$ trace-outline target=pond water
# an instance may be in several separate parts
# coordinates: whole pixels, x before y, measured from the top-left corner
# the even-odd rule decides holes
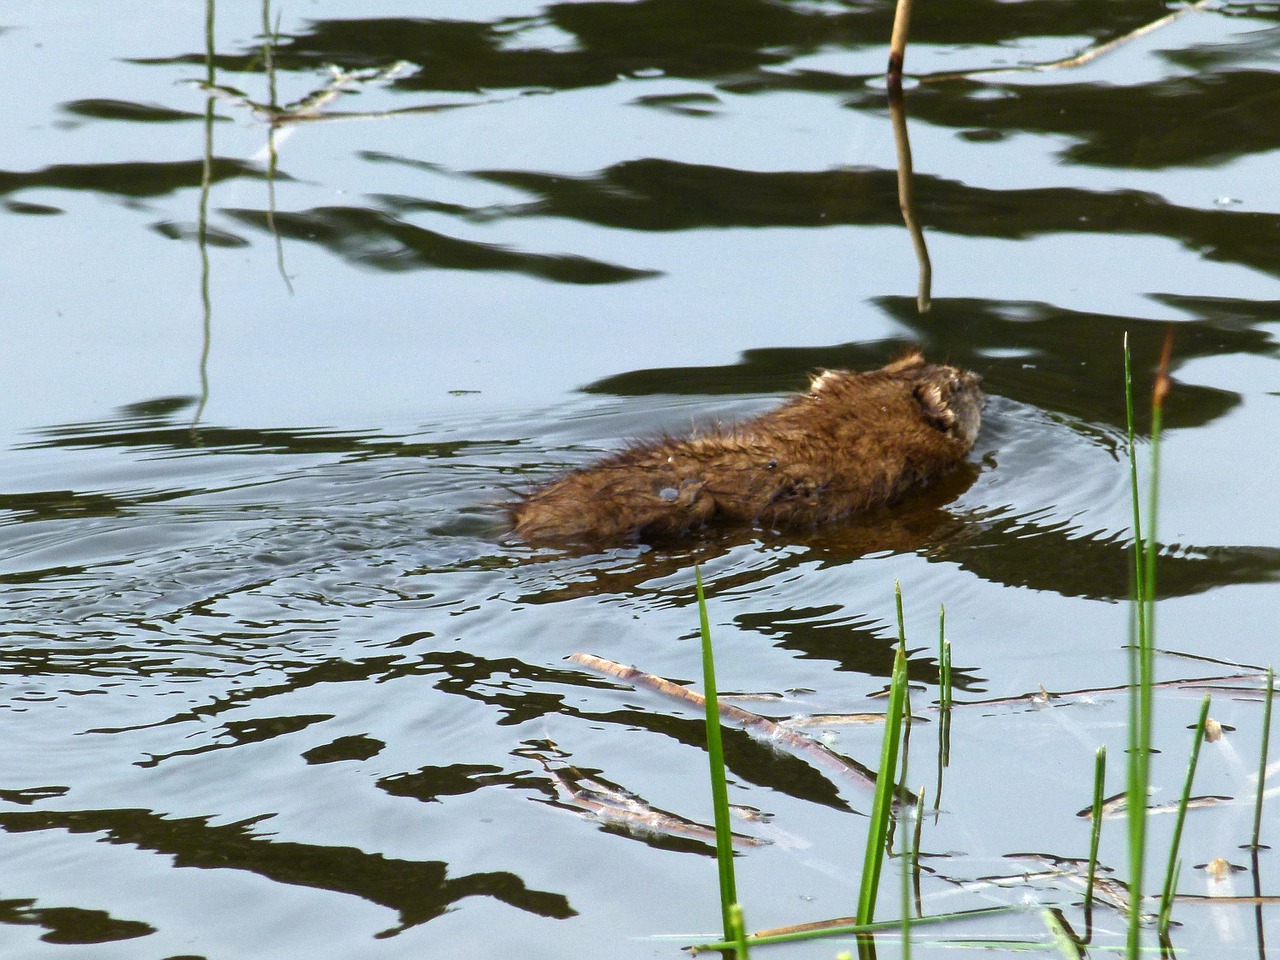
[[[1081,928],[1081,892],[1065,877],[1014,879],[1087,854],[1094,749],[1110,747],[1109,793],[1124,781],[1130,527],[1121,342],[1127,333],[1143,398],[1167,329],[1175,337],[1159,510],[1160,680],[1226,676],[1274,664],[1280,544],[1277,333],[1280,329],[1280,9],[1272,2],[1208,4],[1078,67],[943,76],[1058,61],[1163,17],[1162,4],[960,1],[915,11],[905,104],[915,210],[931,263],[930,309],[920,312],[920,266],[899,206],[897,150],[883,79],[892,8],[862,0],[404,3],[16,3],[0,10],[8,134],[0,143],[0,305],[6,332],[0,395],[0,663],[4,671],[0,788],[0,954],[16,957],[670,957],[719,928],[713,846],[701,838],[604,821],[583,802],[609,786],[690,821],[710,822],[704,738],[696,708],[600,675],[566,658],[585,652],[701,686],[693,566],[706,578],[721,690],[771,718],[879,711],[895,645],[894,581],[902,583],[916,710],[910,776],[939,808],[922,826],[922,912],[1035,901]],[[909,346],[981,373],[991,399],[971,462],[932,489],[876,516],[808,534],[743,529],[674,548],[535,549],[504,538],[501,501],[629,439],[753,415],[824,367],[875,368]],[[753,930],[853,914],[870,791],[818,765],[729,732],[730,799],[767,816],[740,829],[768,841],[738,855],[738,888]],[[1194,793],[1232,798],[1189,817],[1180,891],[1218,899],[1177,904],[1174,944],[1191,956],[1258,955],[1280,935],[1276,914],[1223,895],[1280,894],[1276,853],[1248,854],[1262,716],[1256,676],[1213,695],[1227,737],[1204,748]],[[1156,804],[1177,799],[1202,687],[1164,689],[1157,700]],[[930,931],[916,955],[946,954],[963,938],[1051,943],[1040,913],[1028,910]],[[943,603],[957,668],[949,763],[938,782],[936,618]],[[832,722],[803,729],[864,766],[878,762],[880,727]],[[1125,877],[1124,820],[1107,820],[1100,860]],[[1098,943],[1121,942],[1125,918],[1110,906],[1093,915]],[[1163,866],[1171,818],[1154,817],[1152,869]],[[1247,870],[1217,881],[1198,867],[1218,857]],[[1264,807],[1263,842],[1280,842],[1276,801]],[[827,958],[849,945],[823,942],[786,953]],[[1076,697],[1007,701],[1043,689]]]

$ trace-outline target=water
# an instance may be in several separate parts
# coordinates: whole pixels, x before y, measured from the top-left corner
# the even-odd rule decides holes
[[[877,710],[893,656],[893,581],[902,582],[919,712],[937,696],[936,609],[945,602],[960,702],[1079,690],[1077,698],[960,707],[937,817],[923,827],[925,912],[1038,898],[1079,924],[1079,892],[1063,879],[965,887],[956,883],[1041,869],[1008,856],[1084,857],[1094,748],[1111,747],[1110,790],[1120,790],[1126,660],[1129,518],[1120,342],[1127,331],[1144,391],[1167,328],[1175,334],[1160,520],[1161,678],[1217,676],[1272,662],[1280,529],[1269,480],[1276,475],[1277,275],[1274,112],[1280,20],[1273,5],[1234,3],[1192,14],[1079,68],[919,83],[906,91],[916,209],[933,265],[932,309],[917,312],[917,262],[899,210],[894,140],[882,85],[889,8],[846,3],[613,3],[357,4],[336,1],[265,11],[277,39],[267,51],[260,6],[218,7],[208,60],[203,6],[8,4],[0,33],[10,99],[0,157],[0,310],[7,334],[0,370],[0,562],[4,731],[0,786],[0,950],[6,956],[147,957],[521,955],[669,956],[718,927],[714,864],[707,843],[595,823],[566,794],[564,779],[591,778],[686,819],[710,822],[700,719],[690,707],[598,676],[565,658],[582,651],[699,684],[692,564],[707,580],[722,691],[770,695],[743,705],[774,717]],[[982,374],[991,399],[970,465],[910,502],[864,521],[800,536],[750,529],[677,548],[558,552],[508,542],[497,503],[628,438],[753,415],[821,367],[876,367],[909,344]],[[869,798],[860,786],[731,732],[730,798],[773,816],[739,828],[772,841],[738,857],[739,887],[753,929],[852,914]],[[907,69],[924,74],[1063,58],[1160,16],[1152,9],[975,2],[917,14]],[[1246,866],[1261,711],[1255,697],[1217,691],[1213,714],[1236,730],[1205,750],[1195,792],[1235,798],[1192,815],[1184,842],[1182,891],[1223,893],[1193,866],[1219,856]],[[1273,915],[1185,902],[1175,945],[1201,955],[1255,954]],[[1199,690],[1159,697],[1157,803],[1177,797]],[[839,752],[873,767],[880,729],[835,723],[814,731]],[[1038,914],[1023,913],[938,935],[1046,939]],[[272,126],[264,106],[336,90],[328,63],[351,73],[312,118]],[[936,794],[936,723],[915,731],[910,776]],[[1124,874],[1123,821],[1107,821],[1101,859]],[[1120,936],[1121,916],[1097,912],[1101,941]],[[1262,852],[1259,885],[1272,894],[1273,854]],[[1168,817],[1152,824],[1162,861]]]

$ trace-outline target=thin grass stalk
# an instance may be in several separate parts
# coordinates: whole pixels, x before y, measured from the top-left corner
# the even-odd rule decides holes
[[[735,903],[730,905],[729,916],[732,937],[727,939],[732,939],[734,943],[734,952],[735,960],[749,960],[749,949],[743,913],[740,904]]]
[[[911,837],[914,832],[906,829],[906,823],[901,820],[907,813],[907,804],[902,804],[899,811],[899,828],[901,833],[899,862],[900,868],[900,897],[902,949],[903,960],[910,960],[911,956],[910,920],[911,912],[911,873],[910,869],[911,851]],[[903,751],[902,782],[906,783],[908,751]]]
[[[899,805],[898,828],[901,834],[899,863],[900,869],[901,918],[902,954],[903,960],[910,960],[911,956],[910,919],[911,863],[911,838],[914,832],[907,829],[905,818],[908,812],[908,805],[904,802]],[[904,786],[908,783],[909,748],[905,746],[901,753],[901,765],[898,782]],[[904,726],[909,731],[911,712],[908,685],[904,695]],[[900,650],[904,648],[904,643],[900,642]]]
[[[905,623],[903,609],[903,601],[900,581],[895,580],[895,602],[898,632],[898,640],[900,646],[905,646]]]
[[[849,924],[818,929],[799,930],[782,933],[749,936],[746,941],[753,947],[834,937],[860,936],[898,930],[903,926],[898,918],[887,921]],[[1022,909],[1015,905],[1005,904],[943,914],[926,916],[911,920],[909,924],[911,928],[924,927],[952,921],[969,920],[983,916],[1018,912]],[[733,950],[736,945],[734,941],[724,940],[698,945],[691,951],[696,955],[711,951]]]
[[[737,903],[731,832],[724,765],[723,748],[711,636],[702,580],[699,567],[695,566],[695,586],[698,606],[702,651],[707,742],[714,816],[719,884],[724,935],[726,941],[732,941],[732,909]]]
[[[1142,676],[1142,647],[1145,641],[1145,595],[1143,581],[1143,543],[1141,529],[1140,488],[1137,468],[1131,356],[1126,332],[1123,348],[1126,414],[1132,519],[1134,535],[1134,559],[1131,569],[1131,604],[1129,650],[1128,750],[1126,756],[1127,835],[1128,839],[1130,903],[1126,954],[1130,960],[1137,960],[1140,948],[1141,905],[1145,851],[1146,801],[1149,760],[1142,748],[1140,708],[1141,698],[1139,690]]]
[[[1054,945],[1065,960],[1083,960],[1085,954],[1080,944],[1068,926],[1060,911],[1055,908],[1043,908],[1040,912],[1041,916],[1053,939]]]
[[[1204,738],[1211,698],[1205,695],[1196,726],[1183,790],[1180,800],[1174,827],[1166,875],[1160,903],[1159,918],[1159,932],[1163,937],[1167,932],[1177,876],[1180,871],[1179,849],[1181,836],[1200,751]]]
[[[926,792],[926,788],[922,786],[916,797],[911,869],[915,902],[915,912],[917,917],[923,915],[919,853],[921,846],[922,829]]]
[[[896,586],[898,601],[900,644],[895,656],[882,741],[882,748],[870,819],[856,916],[859,922],[864,924],[872,922],[896,788],[894,781],[901,741],[904,706],[907,687],[907,662],[901,612],[901,588]]]
[[[1163,407],[1170,388],[1169,371],[1172,348],[1172,329],[1166,334],[1152,392],[1151,411],[1151,452],[1148,485],[1147,534],[1145,538],[1143,584],[1145,599],[1145,634],[1142,646],[1142,670],[1140,717],[1143,723],[1143,746],[1148,782],[1154,725],[1155,639],[1155,605],[1156,593],[1157,526],[1160,482],[1160,457]]]
[[[1274,669],[1269,667],[1267,673],[1267,688],[1265,700],[1259,764],[1251,844],[1251,848],[1256,852],[1260,847],[1260,833],[1265,780],[1268,757],[1272,710],[1274,695]]]
[[[1145,596],[1143,592],[1143,547],[1140,502],[1140,485],[1137,467],[1136,452],[1135,417],[1133,401],[1133,387],[1130,350],[1126,331],[1123,341],[1124,371],[1124,386],[1126,409],[1127,443],[1134,544],[1134,561],[1131,571],[1133,579],[1134,609],[1136,616],[1136,634],[1141,637],[1145,632]]]
[[[949,652],[945,637],[945,606],[940,606],[938,649],[939,681],[938,704],[938,734],[936,784],[934,804],[934,814],[939,813],[944,779],[944,768],[947,764],[948,744],[949,694],[950,674],[948,657]]]
[[[1093,892],[1096,873],[1098,852],[1102,823],[1102,807],[1105,794],[1106,746],[1100,746],[1096,753],[1089,856],[1085,897],[1086,929],[1087,927],[1086,941],[1091,939]]]
[[[1152,395],[1151,456],[1148,486],[1147,535],[1143,537],[1133,411],[1131,358],[1126,335],[1124,347],[1126,409],[1132,506],[1134,517],[1135,558],[1133,570],[1133,616],[1131,620],[1129,738],[1127,793],[1130,882],[1130,901],[1127,955],[1136,960],[1140,950],[1143,889],[1147,831],[1147,798],[1150,779],[1150,759],[1153,735],[1155,540],[1159,484],[1159,443],[1163,404],[1169,388],[1168,371],[1172,345],[1171,334],[1166,339]]]

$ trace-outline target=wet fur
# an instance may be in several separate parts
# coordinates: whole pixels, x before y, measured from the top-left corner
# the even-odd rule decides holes
[[[916,351],[872,372],[824,371],[813,378],[809,392],[792,397],[775,410],[736,426],[689,437],[666,437],[640,443],[543,486],[509,507],[515,535],[526,541],[599,543],[675,538],[714,523],[813,528],[895,500],[957,466],[973,446],[984,398],[976,375],[948,366],[930,364]]]

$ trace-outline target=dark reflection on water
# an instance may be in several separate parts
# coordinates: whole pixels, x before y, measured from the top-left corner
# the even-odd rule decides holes
[[[312,725],[334,719],[334,714],[316,714],[312,715],[259,718],[246,721],[230,721],[211,734],[219,742],[152,756],[148,760],[135,762],[138,767],[152,767],[176,757],[187,757],[269,740],[303,730]]]
[[[276,213],[270,217],[265,211],[229,210],[224,212],[239,220],[288,238],[319,243],[345,259],[375,269],[398,271],[429,267],[489,271],[511,271],[558,282],[582,284],[615,283],[658,275],[655,271],[619,266],[580,256],[535,254],[511,250],[503,247],[455,238],[364,208],[336,207],[297,213]]]
[[[115,417],[97,421],[55,425],[34,432],[43,438],[21,445],[17,449],[70,448],[135,448],[165,454],[198,453],[289,454],[306,455],[339,454],[348,462],[389,457],[449,459],[480,448],[493,449],[518,445],[520,440],[415,442],[376,433],[361,433],[331,429],[229,428],[211,424],[186,422],[178,415],[198,404],[198,397],[163,397],[124,406]],[[101,496],[94,494],[68,494],[74,496]]]
[[[518,909],[548,917],[565,918],[576,913],[560,894],[528,889],[519,877],[507,872],[472,873],[450,878],[447,864],[434,861],[403,861],[347,847],[329,847],[271,840],[255,834],[253,828],[271,817],[235,824],[211,825],[209,817],[172,818],[143,809],[0,813],[0,829],[10,833],[61,830],[74,834],[100,834],[107,843],[127,845],[172,857],[175,867],[246,870],[275,882],[348,893],[398,912],[400,923],[378,935],[391,936],[439,916],[466,897],[492,897]]]
[[[155,928],[143,922],[117,919],[104,911],[69,907],[37,907],[35,899],[0,899],[0,924],[30,925],[42,927],[46,932],[39,937],[41,941],[54,944],[85,944],[106,943],[143,937],[155,932]]]
[[[944,91],[926,87],[911,100],[912,116],[942,127],[1029,131],[1068,136],[1079,141],[1062,149],[1061,156],[1068,162],[1123,168],[1162,169],[1180,165],[1204,165],[1276,149],[1280,144],[1280,132],[1270,120],[1280,108],[1280,77],[1272,71],[1242,69],[1181,76],[1150,83],[1107,88],[1087,83],[1068,83],[1052,86],[995,87],[1003,96],[975,98],[967,95],[980,90],[989,95],[991,86],[965,83]],[[1139,113],[1144,117],[1141,127],[1135,131],[1130,120]]]
[[[873,369],[916,343],[947,362],[982,372],[987,391],[1038,408],[1119,430],[1125,424],[1122,336],[1128,334],[1136,380],[1147,381],[1156,364],[1169,322],[1075,311],[1043,303],[1003,303],[984,300],[938,298],[928,313],[920,315],[911,297],[880,297],[876,303],[915,335],[912,339],[884,342],[857,342],[816,347],[757,348],[745,351],[736,364],[718,367],[674,367],[630,372],[602,379],[584,388],[588,392],[630,396],[669,392],[707,394],[794,389],[816,368]],[[1275,306],[1273,302],[1211,300],[1162,296],[1164,303],[1209,315],[1204,320],[1180,320],[1175,323],[1174,396],[1165,418],[1166,427],[1182,428],[1206,425],[1237,406],[1239,394],[1200,385],[1176,383],[1176,371],[1197,358],[1229,355],[1275,357],[1280,350],[1267,331],[1252,328]]]
[[[693,78],[733,78],[739,74],[762,75],[762,70],[833,43],[843,48],[884,45],[892,23],[892,8],[869,4],[838,11],[772,3],[767,0],[714,0],[692,7],[677,0],[643,0],[629,4],[594,2],[551,4],[534,17],[510,17],[492,22],[393,18],[312,21],[308,30],[296,30],[275,51],[277,67],[287,70],[314,70],[335,62],[351,67],[376,67],[400,59],[418,64],[417,72],[396,82],[407,89],[463,91],[528,87],[562,89],[605,84],[637,70],[660,70],[669,75]],[[1152,20],[1151,8],[1119,7],[1105,0],[1085,0],[1065,9],[1049,0],[1031,0],[1013,5],[994,0],[976,0],[961,7],[949,7],[913,23],[913,40],[920,43],[997,44],[1022,35],[1112,38]],[[567,35],[561,49],[513,46],[507,39],[526,28],[553,27]],[[241,71],[260,69],[260,51],[255,47],[240,55],[219,54],[212,59],[218,70]],[[138,63],[206,63],[201,53],[162,58],[138,58]]]
[[[675,230],[714,226],[774,226],[901,225],[895,172],[888,170],[838,170],[807,172],[761,172],[688,164],[658,158],[623,162],[589,178],[525,171],[476,171],[474,176],[522,189],[538,198],[530,203],[455,211],[483,221],[508,216],[561,216],[612,227],[636,230]],[[1276,214],[1179,206],[1151,193],[1128,190],[1093,191],[1074,188],[987,189],[932,175],[915,175],[916,212],[926,230],[966,235],[1022,239],[1050,233],[1131,234],[1169,237],[1209,257],[1280,274],[1280,253],[1272,241],[1280,221]],[[394,202],[404,210],[413,206],[402,198]]]
[[[1277,351],[1277,218],[1248,162],[1277,148],[1274,10],[1238,4],[1183,27],[1230,34],[1231,19],[1250,21],[1229,43],[1180,39],[1092,72],[920,83],[907,92],[929,171],[914,177],[915,215],[934,244],[942,279],[921,315],[910,291],[915,263],[889,262],[878,236],[904,238],[881,86],[889,5],[767,0],[558,3],[489,21],[349,16],[290,25],[266,50],[254,16],[209,39],[134,40],[127,60],[45,107],[58,138],[0,173],[0,192],[76,191],[110,201],[76,204],[67,217],[10,219],[32,234],[91,223],[111,272],[77,287],[88,326],[113,319],[94,309],[106,283],[199,300],[204,308],[200,398],[183,378],[106,400],[57,381],[70,413],[32,414],[10,441],[15,466],[0,493],[1,839],[14,872],[0,924],[53,944],[183,936],[207,912],[237,929],[252,911],[280,940],[254,944],[263,953],[337,951],[267,897],[219,907],[240,882],[296,888],[306,915],[356,930],[346,956],[436,920],[400,951],[665,952],[649,936],[715,925],[709,844],[587,821],[566,801],[540,745],[577,770],[681,816],[705,821],[705,732],[697,710],[584,671],[565,659],[589,651],[699,685],[691,566],[700,565],[710,587],[722,690],[775,720],[791,711],[874,712],[896,641],[891,593],[900,577],[907,597],[914,711],[931,718],[938,680],[936,604],[947,603],[956,685],[996,696],[1122,682],[1130,547],[1120,336],[1128,331],[1141,394],[1175,314],[1174,382],[1165,423],[1182,468],[1221,456],[1224,471],[1269,475],[1264,446],[1241,454],[1241,432],[1264,422]],[[981,373],[991,397],[972,462],[910,500],[821,531],[741,529],[654,548],[535,549],[506,540],[500,503],[530,485],[638,436],[732,420],[802,386],[813,369],[877,367],[908,345]],[[1049,853],[1078,854],[1076,762],[1122,726],[1105,702],[1005,717],[959,713],[943,815],[925,826],[933,867],[958,878],[1032,824]],[[280,389],[235,350],[271,351],[341,381],[342,338],[377,313],[388,347],[434,369],[437,347],[460,362],[520,361],[501,376],[536,386],[576,356],[582,316],[599,317],[604,347],[533,401],[483,397],[483,413],[423,401],[425,425],[384,427],[365,382],[347,389],[347,414],[282,422]],[[725,734],[730,789],[778,817],[797,842],[752,849],[739,861],[772,895],[843,914],[865,787],[732,729]],[[1157,567],[1175,639],[1203,656],[1197,633],[1230,639],[1231,657],[1265,660],[1264,617],[1223,615],[1280,579],[1273,510],[1249,492],[1238,509],[1258,523],[1220,530],[1173,478],[1175,512]],[[915,24],[919,63],[982,67],[1113,38],[1164,12],[1161,4],[976,0],[927,11]],[[1066,292],[1089,287],[1077,264],[1054,258],[1053,277],[972,276],[967,254],[997,248],[1034,260],[1106,242],[1123,306]],[[269,109],[328,65],[377,68],[344,89],[369,111]],[[125,847],[143,884],[162,891],[135,911],[109,866],[95,879],[80,865]],[[398,318],[387,297],[460,308],[484,333]],[[879,729],[819,734],[869,778]],[[1251,189],[1246,210],[1216,196],[1197,165]],[[194,902],[164,902],[168,880],[198,873],[207,892]],[[190,257],[175,282],[133,248]],[[912,775],[931,767],[935,725],[913,744]],[[1170,261],[1125,280],[1154,237]],[[254,92],[194,87],[194,65]],[[874,266],[842,275],[855,238]],[[235,181],[270,181],[266,210]],[[147,162],[123,160],[134,146],[168,139]],[[55,894],[71,866],[81,873],[75,900]],[[48,349],[86,349],[76,325]],[[60,212],[10,199],[0,214]],[[225,953],[227,944],[191,938],[190,953]]]
[[[130,122],[161,123],[184,121],[204,121],[204,115],[187,111],[176,110],[160,105],[135,103],[130,101],[100,98],[71,101],[63,105],[63,109],[74,115],[98,119],[114,120]],[[227,122],[227,118],[214,118],[222,122]]]
[[[0,170],[0,194],[14,193],[20,190],[45,188],[83,191],[134,198],[160,197],[184,190],[199,189],[206,170],[201,161],[175,161],[81,164],[60,164],[29,172],[21,172]],[[265,179],[258,165],[237,159],[214,158],[208,170],[209,182],[217,183],[241,178],[255,180]],[[283,180],[286,175],[276,174]]]

